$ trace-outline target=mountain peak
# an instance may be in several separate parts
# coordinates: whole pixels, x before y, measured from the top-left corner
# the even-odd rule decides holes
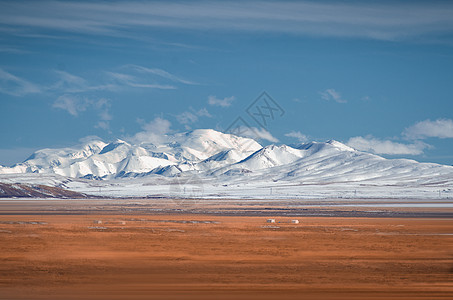
[[[341,150],[348,151],[356,151],[356,150],[338,141],[331,139],[332,140],[328,140],[326,143],[331,145]]]
[[[101,155],[111,151],[117,148],[122,145],[126,145],[129,146],[131,145],[122,140],[118,139],[115,140],[115,141],[108,144],[103,147],[99,154],[101,154]]]
[[[294,148],[301,150],[309,150],[313,152],[321,151],[322,150],[327,148],[340,150],[343,151],[347,151],[351,152],[356,151],[356,150],[338,141],[332,139],[325,142],[315,142],[315,141],[302,144]]]

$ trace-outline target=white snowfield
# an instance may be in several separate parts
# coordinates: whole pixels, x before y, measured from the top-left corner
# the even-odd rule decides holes
[[[277,199],[389,198],[426,199],[453,198],[453,167],[404,159],[387,159],[368,153],[355,150],[337,141],[307,143],[294,147],[283,145],[272,145],[263,147],[254,140],[207,129],[202,129],[163,137],[161,143],[144,143],[135,145],[119,140],[107,144],[101,141],[95,141],[73,148],[39,150],[24,162],[10,167],[0,167],[0,183],[15,183],[42,184],[63,187],[77,192],[110,197],[173,197],[196,198]]]

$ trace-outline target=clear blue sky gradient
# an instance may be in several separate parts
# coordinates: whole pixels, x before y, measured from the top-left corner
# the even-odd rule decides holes
[[[284,115],[275,119],[264,129],[280,143],[298,143],[297,135],[320,141],[332,139],[351,144],[359,139],[368,143],[374,152],[387,157],[404,157],[426,162],[453,164],[453,95],[453,2],[373,1],[327,1],[305,2],[301,1],[185,2],[152,1],[148,2],[119,1],[115,2],[69,1],[0,1],[0,165],[10,165],[23,160],[36,149],[69,146],[88,136],[98,136],[106,141],[133,136],[157,117],[171,121],[171,130],[176,132],[199,128],[225,129],[240,115],[252,126],[257,126],[244,110],[265,90],[285,111]],[[262,144],[271,143],[264,138]]]

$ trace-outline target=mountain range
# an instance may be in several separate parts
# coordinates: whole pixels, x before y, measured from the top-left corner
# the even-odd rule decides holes
[[[51,185],[68,188],[78,192],[96,194],[96,187],[116,186],[119,194],[148,195],[186,194],[187,190],[191,190],[195,196],[218,197],[241,197],[242,193],[250,198],[253,193],[260,195],[257,189],[265,189],[265,195],[294,197],[303,196],[315,196],[312,192],[328,185],[331,191],[328,195],[341,194],[343,190],[366,193],[366,187],[374,192],[366,194],[376,196],[376,188],[383,187],[383,195],[399,194],[414,191],[416,196],[431,194],[438,191],[450,196],[453,179],[453,167],[431,163],[422,163],[406,159],[388,159],[369,153],[358,151],[337,141],[313,142],[293,146],[283,145],[271,145],[263,147],[253,139],[223,133],[209,129],[199,129],[194,131],[163,136],[157,141],[137,144],[120,140],[107,143],[100,140],[94,140],[72,148],[52,149],[43,149],[35,152],[26,160],[11,167],[0,166],[0,182],[33,182],[41,184],[47,184],[50,177],[54,178]],[[103,192],[115,197],[114,189],[105,188]],[[181,186],[181,182],[185,185],[184,189],[180,188],[175,190],[172,186]],[[275,187],[274,193],[267,190]]]

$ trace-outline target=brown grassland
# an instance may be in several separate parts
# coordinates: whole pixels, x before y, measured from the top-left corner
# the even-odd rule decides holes
[[[277,224],[266,223],[266,217],[170,214],[152,215],[113,214],[91,215],[16,215],[0,215],[0,299],[290,299],[444,299],[453,299],[453,219],[393,218],[327,218],[313,217],[299,218],[300,224],[289,224],[290,218],[276,216]]]

